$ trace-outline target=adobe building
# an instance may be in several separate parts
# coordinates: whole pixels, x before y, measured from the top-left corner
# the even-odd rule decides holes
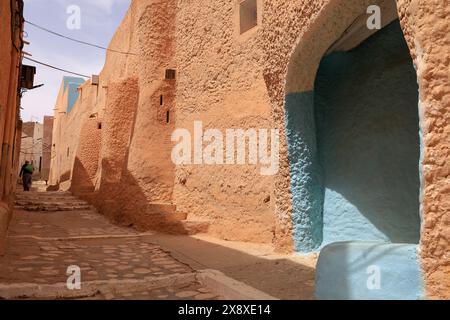
[[[48,182],[50,173],[50,167],[53,147],[52,146],[53,124],[54,118],[50,116],[44,116],[43,127],[42,153],[42,162],[41,175],[41,179]]]
[[[43,160],[43,140],[44,128],[43,124],[36,122],[26,122],[22,124],[21,148],[20,151],[19,164],[18,168],[20,173],[21,166],[27,161],[34,165],[35,171],[33,175],[35,179],[41,179]]]
[[[1,145],[0,168],[0,256],[4,253],[6,237],[10,220],[12,216],[12,205],[17,178],[17,169],[20,147],[20,134],[21,130],[20,111],[20,74],[23,43],[22,39],[23,21],[23,1],[19,0],[13,1],[2,1],[0,4],[0,36],[0,139]]]
[[[302,254],[321,253],[317,266],[316,287],[317,298],[362,299],[395,299],[450,298],[450,261],[448,255],[450,236],[450,211],[448,149],[450,94],[450,37],[449,6],[443,3],[420,0],[330,0],[308,1],[266,0],[231,0],[210,2],[135,0],[111,42],[104,68],[100,75],[81,84],[81,79],[63,81],[56,105],[53,139],[55,150],[50,176],[51,183],[91,201],[102,213],[119,223],[137,227],[181,234],[204,232],[225,239],[273,244],[278,250]],[[279,136],[279,170],[270,175],[261,174],[261,164],[222,162],[216,152],[214,163],[204,161],[205,150],[228,129],[254,130],[278,129]],[[177,165],[172,159],[177,129],[193,139],[192,161]],[[68,81],[78,86],[77,98],[71,108]],[[233,150],[226,156],[233,160],[236,155]],[[378,12],[381,19],[378,26],[374,17]]]

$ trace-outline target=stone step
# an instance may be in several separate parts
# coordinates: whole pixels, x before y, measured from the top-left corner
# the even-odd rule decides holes
[[[55,210],[51,208],[64,208],[64,211],[69,210],[84,210],[87,208],[92,208],[92,206],[86,203],[87,204],[41,204],[38,203],[34,204],[25,204],[27,205],[19,204],[15,204],[14,207],[18,209],[29,208],[31,209],[29,210],[33,210],[37,208],[50,208],[49,211],[53,211]],[[42,209],[37,210],[40,211],[44,209]]]
[[[24,206],[16,205],[14,208],[19,211],[37,211],[46,212],[67,211],[84,211],[93,210],[93,207],[89,205],[70,206],[64,205],[34,205]]]
[[[16,200],[23,201],[56,201],[75,200],[79,199],[73,196],[66,196],[62,197],[54,196],[49,196],[45,197],[41,196],[16,196]]]
[[[187,218],[187,214],[182,212],[177,211],[177,207],[175,205],[168,203],[151,203],[147,205],[147,214],[150,215],[159,216],[162,220],[167,222],[178,221],[186,220]]]
[[[60,197],[67,196],[72,196],[72,193],[67,191],[61,191],[43,192],[32,192],[34,191],[29,192],[17,191],[16,194],[18,196],[31,196],[35,197],[44,196],[56,196]]]
[[[164,233],[179,235],[194,235],[198,234],[207,233],[210,225],[210,223],[205,221],[186,220],[184,221],[178,221],[168,222],[160,225],[161,229],[160,231]]]
[[[73,205],[86,204],[87,202],[82,200],[74,199],[47,199],[40,201],[42,200],[34,199],[16,199],[14,203],[18,205],[36,205],[40,204],[47,205],[57,205],[64,204]]]

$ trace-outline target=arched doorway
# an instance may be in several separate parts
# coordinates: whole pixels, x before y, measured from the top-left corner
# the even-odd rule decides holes
[[[398,20],[395,1],[382,1],[384,18],[382,30],[369,30],[366,25],[367,15],[365,10],[346,28],[344,33],[334,38],[326,29],[306,34],[293,54],[288,68],[285,105],[285,125],[290,173],[290,185],[292,197],[292,224],[295,249],[299,252],[314,251],[329,243],[340,241],[373,241],[418,244],[420,236],[419,196],[420,192],[419,171],[420,144],[419,137],[418,88],[415,70]],[[308,46],[304,44],[312,39],[320,37],[329,47]],[[301,70],[302,66],[309,72]]]

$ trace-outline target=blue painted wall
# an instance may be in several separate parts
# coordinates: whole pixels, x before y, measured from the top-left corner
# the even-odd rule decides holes
[[[291,180],[291,189],[293,205],[292,219],[293,221],[293,231],[295,250],[299,252],[308,252],[313,251],[319,248],[322,242],[323,210],[323,197],[324,191],[322,170],[319,162],[316,137],[316,129],[314,115],[314,92],[306,92],[301,94],[290,94],[286,96],[285,106],[286,134],[288,146]]]
[[[68,115],[68,113],[70,113],[73,108],[73,107],[79,96],[78,88],[85,82],[85,80],[81,78],[73,77],[69,77],[65,76],[63,79],[64,83],[64,91],[68,90],[68,103],[66,111]]]
[[[399,23],[394,22],[373,36],[355,50],[350,52],[333,54],[323,59],[317,75],[315,87],[315,108],[319,157],[323,166],[325,190],[324,211],[324,244],[345,240],[377,240],[398,243],[418,243],[420,232],[419,197],[420,184],[419,179],[419,162],[420,150],[419,141],[418,88],[416,74]]]
[[[321,250],[316,270],[316,299],[335,299],[339,300],[364,299],[415,300],[424,298],[424,288],[417,250],[417,245],[393,244],[340,242],[328,245]]]
[[[357,48],[349,52],[331,54],[322,60],[317,76],[314,92],[292,93],[286,96],[285,112],[286,116],[286,131],[291,171],[291,189],[293,197],[293,209],[294,243],[297,251],[308,252],[332,242],[353,240],[360,241],[383,241],[401,243],[418,243],[420,232],[419,199],[419,148],[418,88],[415,71],[398,20],[372,36]]]

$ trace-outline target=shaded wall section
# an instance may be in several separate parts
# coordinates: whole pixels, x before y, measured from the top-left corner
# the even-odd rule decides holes
[[[377,240],[398,243],[419,243],[420,231],[419,200],[419,140],[418,89],[416,75],[398,20],[375,34],[357,48],[349,52],[331,54],[322,60],[315,85],[315,107],[319,156],[323,171],[325,193],[323,213],[324,217],[323,242],[327,243],[344,240]]]
[[[127,161],[129,156],[129,146],[135,118],[139,95],[138,78],[128,78],[121,81],[109,82],[109,94],[107,98],[107,111],[104,116],[102,123],[101,148],[99,161],[99,170],[98,174],[99,178],[96,188],[95,202],[102,213],[120,222],[127,220],[130,217],[123,217],[128,212],[121,212],[126,203],[134,204],[137,194],[134,194],[131,187],[126,178],[128,174],[126,170]],[[133,215],[129,211],[128,215]]]
[[[323,59],[318,72],[314,92],[290,93],[286,98],[286,132],[291,170],[291,188],[293,203],[292,221],[295,244],[298,251],[310,251],[318,249],[320,245],[343,240],[375,240],[402,243],[418,243],[420,232],[419,199],[419,139],[418,90],[415,71],[398,20],[368,39],[357,48],[349,52],[333,53]]]
[[[101,129],[98,124],[99,124],[98,119],[94,118],[89,118],[84,123],[81,129],[80,133],[78,149],[74,161],[72,172],[71,191],[76,195],[80,195],[85,193],[94,192],[96,173],[97,175],[99,155],[101,142]]]

